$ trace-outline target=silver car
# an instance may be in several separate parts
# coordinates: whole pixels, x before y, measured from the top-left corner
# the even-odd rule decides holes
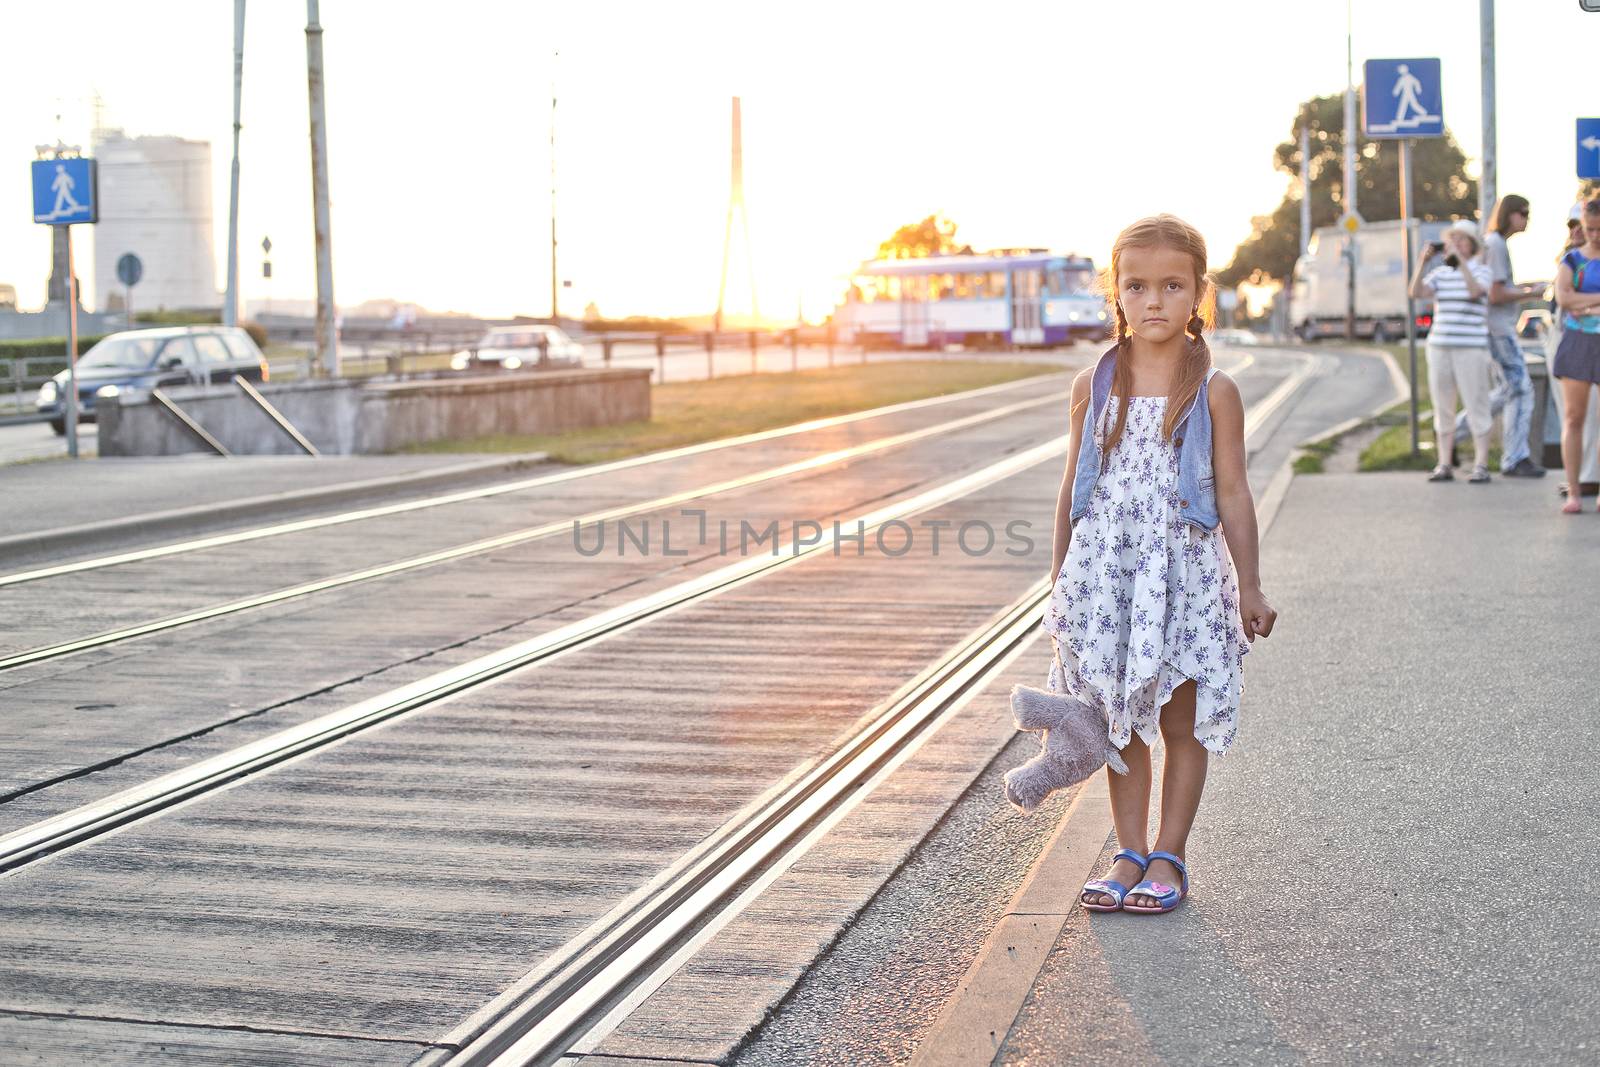
[[[451,366],[457,370],[500,368],[506,370],[560,368],[569,368],[581,365],[584,349],[557,326],[543,324],[493,327],[476,346],[458,352],[452,357]]]

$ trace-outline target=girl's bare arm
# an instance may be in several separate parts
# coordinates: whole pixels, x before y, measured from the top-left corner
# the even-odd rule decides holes
[[[1058,492],[1052,547],[1052,563],[1048,581],[1051,586],[1055,584],[1065,560],[1071,533],[1071,499],[1077,460],[1081,444],[1084,415],[1089,406],[1091,370],[1085,369],[1074,380],[1070,404],[1069,422],[1070,426],[1069,445],[1063,477]]]
[[[1237,386],[1226,374],[1219,372],[1212,377],[1209,392],[1209,404],[1213,425],[1213,474],[1218,513],[1237,577],[1240,597],[1239,610],[1248,640],[1271,633],[1277,614],[1261,592],[1259,569],[1259,538],[1252,494],[1248,483],[1244,434],[1244,407]]]

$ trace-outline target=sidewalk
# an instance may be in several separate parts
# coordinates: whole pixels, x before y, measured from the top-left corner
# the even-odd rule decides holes
[[[1600,515],[1560,516],[1553,481],[1429,485],[1418,474],[1309,476],[1296,479],[1262,549],[1266,590],[1282,614],[1277,632],[1249,655],[1240,741],[1213,769],[1189,848],[1194,895],[1165,917],[1070,913],[999,1049],[996,1063],[1589,1063],[1600,1053],[1600,1021],[1591,1002],[1600,974],[1600,880],[1593,875],[1590,844],[1600,832],[1600,714],[1593,675],[1600,629]],[[1077,887],[1057,883],[1054,894],[1071,901]]]

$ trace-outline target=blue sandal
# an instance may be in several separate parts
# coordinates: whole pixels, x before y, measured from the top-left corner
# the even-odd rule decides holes
[[[1168,852],[1156,850],[1150,853],[1147,862],[1164,859],[1176,868],[1182,880],[1181,887],[1175,887],[1153,880],[1142,881],[1127,892],[1126,896],[1141,895],[1151,897],[1157,901],[1157,907],[1146,907],[1124,906],[1121,910],[1136,914],[1161,914],[1174,910],[1188,894],[1189,878],[1185,863],[1178,857]]]
[[[1080,893],[1080,903],[1084,909],[1099,912],[1113,912],[1122,909],[1124,899],[1129,892],[1129,888],[1118,882],[1108,879],[1096,879],[1085,883]],[[1128,859],[1138,866],[1142,875],[1148,865],[1148,858],[1130,849],[1123,848],[1113,855],[1113,864],[1120,859]],[[1114,898],[1114,903],[1109,905],[1089,902],[1083,899],[1084,893],[1098,893]]]

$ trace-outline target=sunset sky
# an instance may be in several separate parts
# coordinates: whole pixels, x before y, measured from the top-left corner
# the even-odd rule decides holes
[[[1105,258],[1116,230],[1138,216],[1168,209],[1201,227],[1218,267],[1287,188],[1270,159],[1303,98],[1337,91],[1345,82],[1344,4],[1255,0],[1005,3],[546,2],[323,0],[336,290],[341,306],[384,296],[486,315],[548,312],[551,76],[558,83],[558,183],[564,313],[594,301],[605,314],[707,314],[715,303],[729,181],[729,97],[743,97],[745,173],[761,311],[772,318],[825,315],[851,269],[899,225],[942,210],[974,246],[1038,245]],[[160,4],[81,0],[69,40],[53,27],[61,8],[18,4],[7,9],[7,59],[0,76],[0,283],[15,284],[24,309],[42,305],[49,266],[48,228],[31,223],[27,169],[37,143],[88,143],[94,93],[104,97],[107,122],[132,134],[167,134],[212,141],[218,281],[225,261],[231,114],[232,4],[224,0],[171,0]],[[1522,278],[1548,277],[1574,187],[1572,119],[1600,111],[1588,72],[1600,23],[1571,0],[1498,3],[1500,189],[1533,199],[1533,229],[1511,245]],[[260,240],[272,237],[275,300],[314,293],[303,3],[254,1],[247,22],[240,234],[244,299],[261,299]],[[1470,157],[1480,152],[1477,0],[1353,0],[1356,78],[1364,57],[1440,56],[1446,120]],[[744,260],[734,260],[729,309],[750,307]],[[97,304],[89,268],[80,266],[87,302]]]

